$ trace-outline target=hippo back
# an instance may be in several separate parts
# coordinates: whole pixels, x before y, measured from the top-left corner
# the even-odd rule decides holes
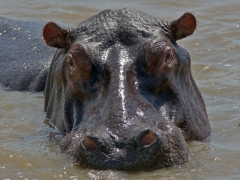
[[[10,20],[2,17],[0,17],[0,44],[1,42],[0,51],[0,83],[11,88],[15,90],[19,90],[40,91],[44,90],[48,68],[51,60],[51,57],[53,53],[53,49],[47,47],[42,39],[41,34],[41,30],[43,26],[43,23],[37,22],[27,22],[14,20]]]

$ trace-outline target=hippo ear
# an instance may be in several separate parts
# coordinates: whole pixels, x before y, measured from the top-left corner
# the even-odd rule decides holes
[[[171,22],[170,25],[171,34],[174,36],[175,40],[178,40],[186,37],[193,34],[196,28],[197,24],[195,16],[191,13],[187,12],[188,13],[183,14],[180,18]]]
[[[43,31],[43,37],[45,41],[46,44],[51,47],[62,48],[64,48],[66,44],[67,30],[63,29],[53,22],[49,22],[44,26]]]

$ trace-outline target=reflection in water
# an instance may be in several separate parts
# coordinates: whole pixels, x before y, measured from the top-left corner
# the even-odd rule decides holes
[[[44,122],[45,116],[43,109],[44,100],[42,93],[15,92],[0,86],[0,164],[0,179],[95,179],[218,179],[239,179],[240,155],[240,134],[239,130],[240,118],[239,114],[240,104],[240,65],[239,61],[240,45],[240,27],[239,16],[240,2],[235,0],[210,2],[204,0],[196,1],[162,1],[150,0],[146,1],[126,0],[120,2],[112,0],[95,1],[91,0],[83,1],[72,0],[71,3],[63,0],[45,0],[41,1],[33,0],[22,0],[16,1],[11,0],[1,2],[0,15],[16,19],[31,20],[53,21],[73,26],[103,9],[128,7],[135,8],[165,20],[171,20],[188,11],[193,12],[198,19],[198,29],[194,35],[178,42],[189,51],[192,59],[192,71],[205,100],[212,129],[212,136],[203,142],[189,142],[190,152],[189,156],[190,162],[184,165],[171,168],[145,172],[97,171],[72,165],[67,156],[61,153],[58,144],[62,136],[58,131]]]

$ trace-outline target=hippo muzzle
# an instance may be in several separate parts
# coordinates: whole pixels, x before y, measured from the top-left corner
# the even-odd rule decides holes
[[[50,67],[45,90],[45,109],[47,117],[60,131],[68,133],[60,143],[61,150],[69,155],[75,163],[85,167],[100,169],[133,170],[153,169],[167,167],[188,162],[188,153],[187,140],[204,140],[210,133],[210,127],[203,99],[191,75],[190,62],[190,57],[187,51],[179,46],[176,41],[192,34],[196,27],[196,18],[190,13],[186,13],[177,20],[170,22],[162,21],[135,10],[127,9],[107,10],[85,21],[75,28],[71,29],[63,29],[51,21],[43,28],[43,36],[47,45],[58,48],[54,56]]]
[[[96,93],[96,97],[88,101],[82,122],[76,127],[76,131],[67,136],[61,143],[62,150],[66,152],[66,143],[69,144],[69,135],[74,140],[71,144],[71,148],[67,147],[67,150],[77,164],[98,169],[113,169],[130,170],[158,168],[170,166],[177,163],[181,164],[188,161],[188,148],[180,130],[164,116],[164,112],[158,110],[147,101],[144,94],[139,93],[139,86],[136,73],[135,62],[129,56],[126,50],[123,47],[117,46],[110,50],[106,59],[106,70],[111,77],[105,77],[106,82],[106,86]]]

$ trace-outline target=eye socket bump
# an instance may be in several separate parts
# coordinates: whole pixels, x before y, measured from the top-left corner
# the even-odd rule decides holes
[[[163,41],[151,41],[147,44],[146,49],[146,60],[143,64],[146,69],[147,72],[151,74],[156,73],[160,74],[163,69],[166,68],[165,70],[169,69],[167,68],[171,68],[175,65],[176,65],[175,53],[174,49],[170,43]]]

